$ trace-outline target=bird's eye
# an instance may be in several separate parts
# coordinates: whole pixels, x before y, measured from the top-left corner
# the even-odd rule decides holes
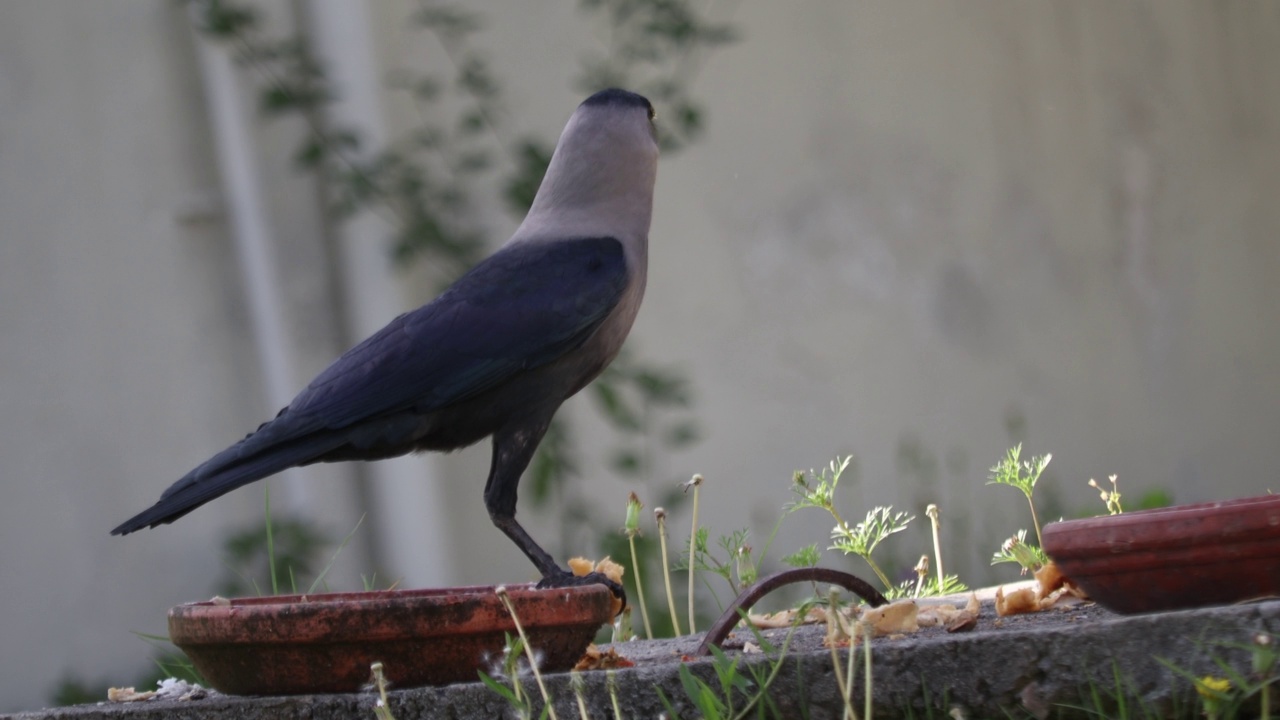
[[[648,109],[648,117],[651,122],[656,120],[657,114],[655,110],[651,104]]]

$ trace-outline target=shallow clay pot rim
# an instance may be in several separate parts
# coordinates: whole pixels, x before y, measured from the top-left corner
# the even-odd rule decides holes
[[[514,631],[516,626],[494,591],[496,586],[468,586],[464,587],[242,598],[229,601],[213,600],[175,606],[169,610],[170,635],[176,644],[220,644],[224,643],[281,644],[304,642],[376,641],[435,636],[463,636],[477,633]],[[542,590],[523,584],[509,587],[510,598],[526,628],[563,624],[561,613],[575,607],[585,620],[597,606],[604,616],[595,619],[596,625],[607,622],[611,591],[602,584]],[[413,618],[426,626],[405,626],[404,618]]]
[[[1190,557],[1199,557],[1201,545],[1233,545],[1235,557],[1246,557],[1269,554],[1275,525],[1280,524],[1280,496],[1270,495],[1242,499],[1192,504],[1051,523],[1043,528],[1045,551],[1059,561],[1078,557],[1087,558],[1102,551],[1109,555],[1126,554],[1137,564],[1176,565],[1188,563]]]
[[[1280,585],[1275,569],[1280,558],[1280,496],[1264,496],[1186,505],[1048,524],[1043,530],[1044,549],[1064,573],[1104,606],[1125,613],[1178,609],[1229,603],[1275,595]]]
[[[1064,529],[1074,525],[1105,523],[1119,525],[1147,523],[1160,515],[1178,516],[1183,515],[1211,515],[1236,513],[1259,505],[1280,504],[1280,495],[1266,495],[1248,498],[1187,504],[1137,511],[1126,511],[1117,515],[1105,515],[1069,520],[1062,520],[1047,524],[1045,528],[1057,526]],[[1178,519],[1170,516],[1169,520]]]
[[[457,599],[473,596],[494,596],[497,585],[477,585],[440,588],[400,589],[346,592],[304,593],[285,595],[250,596],[183,603],[180,607],[246,607],[261,608],[296,605],[319,606],[336,604],[349,605],[353,603],[376,604],[392,601],[402,602],[415,600],[434,601]],[[506,584],[509,593],[517,603],[519,599],[541,596],[551,596],[558,593],[573,594],[597,593],[608,589],[601,585],[592,585],[561,588],[537,589],[534,583]]]

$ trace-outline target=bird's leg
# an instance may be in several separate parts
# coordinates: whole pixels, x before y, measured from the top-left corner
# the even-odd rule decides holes
[[[485,504],[494,525],[505,533],[527,556],[543,576],[538,588],[548,588],[595,584],[605,584],[625,605],[625,592],[620,584],[599,573],[577,576],[559,566],[551,556],[541,548],[515,519],[518,484],[550,422],[549,416],[542,420],[512,424],[493,435],[493,455],[490,473],[484,491]]]
[[[504,532],[526,555],[538,569],[544,578],[552,576],[564,571],[555,562],[553,558],[538,545],[516,520],[513,515],[506,515],[494,514],[492,510],[490,516],[494,525]]]

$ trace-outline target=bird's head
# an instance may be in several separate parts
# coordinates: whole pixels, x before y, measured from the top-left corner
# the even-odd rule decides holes
[[[619,89],[607,89],[594,94],[582,102],[570,118],[558,142],[547,171],[526,220],[516,235],[531,237],[550,231],[559,234],[592,235],[647,234],[651,215],[658,151],[652,104],[642,95]]]

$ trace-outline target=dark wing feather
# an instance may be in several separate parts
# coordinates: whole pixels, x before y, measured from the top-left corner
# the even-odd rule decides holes
[[[587,238],[542,245],[518,245],[501,250],[462,277],[434,302],[404,315],[339,358],[296,397],[286,412],[308,418],[322,428],[337,429],[380,415],[407,410],[429,412],[469,398],[498,385],[522,370],[539,367],[579,347],[598,327],[619,302],[628,278],[621,244],[613,238]]]
[[[595,331],[617,304],[627,284],[627,269],[621,244],[613,238],[586,238],[541,245],[522,245],[505,248],[472,269],[432,303],[402,316],[343,355],[316,378],[281,414],[235,445],[218,454],[166,489],[158,503],[111,531],[120,534],[171,521],[229,491],[292,466],[306,464],[347,442],[360,423],[407,410],[425,413],[459,402],[499,385],[522,370],[536,368],[576,349]]]

